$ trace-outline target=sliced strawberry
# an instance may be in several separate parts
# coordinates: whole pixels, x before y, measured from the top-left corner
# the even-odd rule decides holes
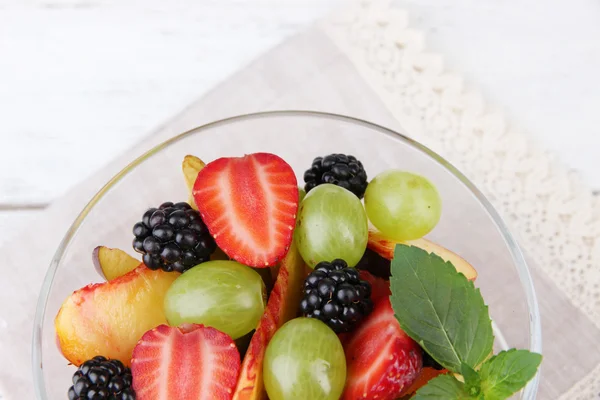
[[[424,386],[432,379],[442,374],[448,373],[448,370],[437,370],[433,368],[429,367],[424,367],[418,377],[409,388],[408,386],[402,393],[402,396],[409,396],[415,393],[419,389]]]
[[[200,325],[187,324],[178,328],[161,325],[145,333],[134,349],[131,364],[133,387],[139,400],[168,400],[172,399],[185,400],[231,400],[237,380],[240,366],[240,355],[231,337],[213,328]]]
[[[301,295],[303,281],[306,275],[304,263],[294,244],[292,246],[281,263],[274,287],[269,298],[265,311],[253,336],[241,367],[240,373],[233,400],[259,400],[266,399],[263,377],[263,366],[266,347],[275,333],[283,324],[296,316]]]
[[[391,294],[390,285],[389,281],[382,278],[377,277],[373,275],[369,272],[365,270],[359,270],[360,279],[369,282],[371,286],[371,298],[373,302],[377,302],[380,299],[384,297],[389,297]]]
[[[230,257],[246,265],[257,267],[272,266],[282,259],[290,246],[298,207],[298,190],[296,177],[291,167],[278,156],[267,153],[257,153],[235,158],[220,158],[206,165],[198,174],[193,190],[193,196],[203,219],[219,247]]]
[[[383,298],[375,304],[374,311],[367,317],[344,345],[347,364],[347,384],[341,400],[362,400],[366,399],[393,400],[399,398],[404,389],[409,387],[419,376],[422,368],[422,351],[418,344],[405,334],[401,329],[394,315],[389,298]]]

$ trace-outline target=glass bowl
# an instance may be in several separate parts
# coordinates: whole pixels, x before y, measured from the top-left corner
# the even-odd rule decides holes
[[[310,166],[314,157],[331,153],[353,154],[362,161],[370,178],[389,168],[408,170],[426,176],[437,186],[443,200],[443,212],[438,225],[427,237],[459,254],[475,266],[478,272],[476,284],[481,290],[495,325],[496,350],[509,347],[525,348],[541,353],[541,333],[539,313],[531,277],[519,247],[490,203],[468,179],[440,156],[404,135],[374,124],[346,116],[304,111],[276,111],[237,116],[208,124],[181,134],[161,144],[135,160],[100,189],[74,222],[61,243],[50,265],[39,296],[33,336],[33,369],[37,398],[41,400],[65,398],[74,369],[62,356],[57,348],[53,322],[61,304],[71,292],[89,283],[102,281],[92,264],[91,253],[96,246],[102,245],[123,249],[133,254],[131,228],[146,209],[166,201],[186,201],[188,194],[181,170],[181,160],[189,153],[208,161],[224,156],[236,156],[256,152],[272,152],[286,160],[293,168],[301,183],[304,170]],[[535,399],[538,382],[537,377],[519,394],[521,399]]]

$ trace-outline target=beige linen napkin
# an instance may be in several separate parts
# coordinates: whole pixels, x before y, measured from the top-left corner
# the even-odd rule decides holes
[[[413,63],[402,63],[400,59],[385,69],[370,70],[368,60],[374,60],[372,51],[359,45],[365,44],[365,37],[355,33],[371,32],[371,42],[381,44],[380,40],[391,38],[392,47],[411,49],[410,34],[402,36],[407,42],[398,41],[388,30],[393,28],[398,33],[404,32],[405,26],[389,16],[395,14],[384,8],[373,11],[365,1],[361,7],[345,11],[282,44],[239,72],[151,134],[142,142],[72,189],[63,197],[52,204],[36,221],[35,238],[44,238],[33,243],[28,230],[1,249],[5,260],[0,286],[0,355],[3,361],[0,373],[0,399],[34,398],[30,359],[31,334],[36,300],[45,271],[62,237],[79,212],[102,185],[130,161],[155,145],[172,136],[207,122],[236,114],[275,109],[313,109],[345,114],[369,120],[399,131],[401,124],[418,139],[435,148],[445,156],[455,157],[455,162],[469,174],[474,167],[458,156],[460,148],[450,151],[440,145],[439,131],[433,130],[434,136],[428,136],[428,131],[415,122],[415,114],[403,103],[387,92],[392,86],[388,80],[391,71],[395,83],[411,84],[412,96],[429,95],[423,76],[415,77],[405,71],[407,65],[415,71]],[[595,393],[600,393],[600,386],[589,374],[600,365],[600,329],[593,319],[557,282],[542,263],[532,267],[544,325],[545,357],[539,399],[556,399],[563,395],[573,398],[592,399]],[[481,111],[469,109],[473,104],[458,104],[468,113]],[[450,132],[459,145],[464,138],[459,133]],[[502,186],[492,196],[503,201]],[[509,210],[521,204],[508,204],[503,211]],[[437,80],[446,87],[452,83]],[[484,180],[483,189],[491,189]],[[481,130],[489,129],[490,125],[482,125]],[[584,393],[582,387],[594,389]],[[422,86],[414,84],[415,78]]]

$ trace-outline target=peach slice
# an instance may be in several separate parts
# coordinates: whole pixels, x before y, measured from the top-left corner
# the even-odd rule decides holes
[[[182,163],[182,169],[184,176],[185,181],[189,191],[189,198],[188,202],[195,210],[197,207],[193,198],[192,193],[193,187],[197,177],[200,170],[204,168],[205,164],[200,158],[190,155],[186,155]]]
[[[126,274],[133,270],[142,263],[122,250],[118,249],[109,248],[105,246],[98,246],[93,250],[92,257],[94,265],[98,273],[108,281],[110,281]]]
[[[370,229],[367,247],[376,252],[383,257],[389,260],[393,259],[396,244],[402,244],[416,246],[428,252],[436,254],[443,259],[452,263],[458,272],[462,273],[471,281],[475,280],[477,276],[477,272],[474,267],[461,257],[455,253],[441,246],[426,239],[422,238],[414,240],[404,241],[397,241],[387,237],[377,230]]]
[[[119,360],[129,366],[132,352],[137,342],[145,332],[159,325],[167,323],[163,310],[164,294],[179,274],[174,272],[154,271],[142,265],[132,271],[111,281],[98,284],[91,284],[75,292],[66,299],[55,318],[55,328],[60,349],[65,357],[76,366],[97,355]]]
[[[263,381],[263,364],[266,347],[278,328],[291,319],[295,317],[300,300],[302,285],[305,275],[305,265],[293,241],[287,254],[280,264],[279,272],[264,313],[253,336],[243,361],[236,389],[233,395],[232,400],[262,400],[267,399]]]

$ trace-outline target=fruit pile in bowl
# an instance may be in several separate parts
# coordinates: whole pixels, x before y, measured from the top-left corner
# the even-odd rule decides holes
[[[71,294],[63,303],[55,319],[57,343],[66,360],[74,366],[72,382],[65,382],[66,399],[231,399],[312,400],[405,399],[504,399],[519,391],[534,376],[542,359],[539,354],[513,349],[492,355],[494,337],[487,307],[474,283],[478,274],[473,266],[455,253],[422,237],[435,228],[441,214],[442,200],[433,184],[427,178],[407,171],[387,170],[369,180],[362,163],[352,155],[334,154],[316,158],[304,174],[304,187],[300,189],[292,168],[278,155],[258,152],[240,157],[225,157],[206,163],[195,157],[186,155],[181,166],[191,195],[187,202],[167,202],[139,212],[140,220],[132,228],[132,248],[141,255],[141,261],[122,250],[99,246],[93,250],[94,266],[106,281],[85,286]]]

